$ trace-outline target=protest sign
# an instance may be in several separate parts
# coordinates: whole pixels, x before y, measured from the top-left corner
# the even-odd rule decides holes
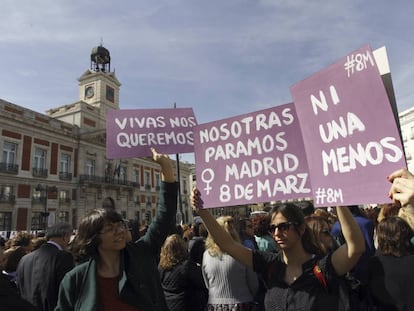
[[[400,137],[387,94],[370,47],[366,45],[344,57],[334,64],[314,75],[292,86],[291,90],[302,132],[313,190],[314,204],[320,206],[342,205],[390,202],[387,196],[390,185],[386,178],[391,171],[406,166]]]
[[[194,152],[193,128],[197,123],[192,108],[175,108],[173,109],[147,109],[125,110],[108,110],[106,118],[106,134],[107,158],[112,159],[138,157],[151,156],[150,148],[153,147],[160,153],[170,154]]]
[[[201,193],[205,208],[273,201],[309,197],[311,193],[308,171],[304,149],[294,105],[286,104],[253,113],[195,126],[194,131],[196,177],[197,187]]]

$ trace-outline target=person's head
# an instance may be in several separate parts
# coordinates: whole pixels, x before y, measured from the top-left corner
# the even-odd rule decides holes
[[[37,249],[42,245],[46,243],[47,241],[46,237],[36,237],[32,239],[32,243],[33,247],[32,251],[36,250]]]
[[[233,217],[231,216],[222,216],[217,218],[218,223],[224,230],[230,234],[230,235],[235,241],[240,242],[240,238],[238,234],[234,224]],[[211,236],[212,235],[208,235],[205,245],[206,245],[206,248],[211,256],[221,256],[222,252],[218,245],[216,244]]]
[[[81,221],[79,225],[78,231],[72,243],[71,249],[74,254],[77,261],[81,261],[87,258],[92,257],[98,258],[101,251],[118,251],[122,249],[126,246],[126,228],[121,215],[112,208],[98,208],[89,212]]]
[[[9,242],[9,246],[10,248],[13,247],[20,246],[24,248],[26,252],[27,253],[31,251],[32,251],[32,244],[33,234],[26,232],[20,231],[7,242]]]
[[[399,257],[407,255],[413,253],[413,247],[410,241],[413,235],[413,231],[406,221],[399,217],[392,216],[383,220],[379,223],[377,228],[378,248],[379,252],[383,255],[389,255]]]
[[[334,243],[329,224],[326,218],[315,214],[304,218],[313,235],[316,243],[319,248],[322,254],[326,254],[333,249]]]
[[[297,243],[301,243],[304,250],[311,254],[319,254],[319,249],[316,245],[313,236],[305,222],[304,215],[301,208],[291,203],[280,205],[273,211],[271,215],[270,232],[282,251],[293,249],[297,247]]]
[[[252,218],[252,222],[254,235],[261,237],[262,237],[269,234],[270,220],[270,216],[267,214],[259,214],[253,217]]]
[[[23,256],[27,253],[23,246],[14,246],[4,251],[4,256],[2,260],[2,266],[5,271],[9,273],[11,272],[15,272],[17,270],[17,266]]]
[[[159,266],[163,269],[166,270],[172,269],[173,267],[187,259],[187,248],[186,244],[179,234],[173,234],[168,236],[163,245],[161,249]]]
[[[380,207],[380,209],[379,213],[377,217],[377,221],[378,223],[385,219],[386,218],[393,216],[398,216],[398,214],[400,207],[394,204],[390,203],[388,204],[382,204]]]
[[[243,239],[250,238],[254,237],[254,233],[252,221],[250,218],[241,218],[239,221],[239,227],[240,237]]]
[[[58,223],[48,228],[46,232],[46,238],[47,240],[51,240],[57,243],[63,247],[65,248],[69,242],[71,236],[73,231],[73,226],[68,223]]]

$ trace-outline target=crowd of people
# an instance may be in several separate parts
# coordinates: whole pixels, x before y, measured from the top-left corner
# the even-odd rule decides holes
[[[152,149],[154,161],[161,165],[162,179],[157,215],[150,225],[132,234],[117,210],[100,208],[92,210],[80,223],[74,235],[72,225],[60,223],[48,228],[44,236],[35,236],[26,232],[20,232],[8,240],[1,239],[0,310],[107,310],[190,311],[353,310],[381,311],[386,310],[414,310],[414,296],[410,292],[414,284],[414,217],[414,176],[404,168],[389,175],[391,203],[364,209],[359,206],[345,206],[314,208],[311,202],[277,204],[269,211],[242,218],[237,215],[225,215],[215,218],[204,206],[197,188],[193,190],[192,205],[197,216],[193,224],[175,225],[178,189],[172,165],[168,157]]]

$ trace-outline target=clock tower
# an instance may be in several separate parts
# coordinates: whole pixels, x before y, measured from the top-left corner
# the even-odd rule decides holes
[[[111,59],[109,50],[102,46],[102,45],[93,48],[90,57],[90,68],[78,79],[79,83],[79,99],[84,102],[99,109],[100,120],[106,120],[106,113],[108,109],[119,109],[119,91],[121,84],[115,76],[115,71],[111,72]]]

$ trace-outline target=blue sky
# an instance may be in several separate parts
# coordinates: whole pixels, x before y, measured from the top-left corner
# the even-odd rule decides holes
[[[414,41],[410,35],[414,26],[414,2],[408,1],[398,5],[393,1],[333,1],[212,0],[207,1],[183,0],[59,1],[55,0],[2,0],[0,14],[0,98],[42,113],[51,108],[78,101],[78,79],[90,65],[91,49],[101,43],[111,52],[111,65],[121,83],[120,109],[157,108],[170,108],[176,101],[177,107],[192,107],[199,123],[208,122],[271,107],[292,101],[289,90],[290,86],[328,66],[343,56],[367,43],[375,49],[386,45],[399,112],[414,106],[413,84],[414,78]]]

